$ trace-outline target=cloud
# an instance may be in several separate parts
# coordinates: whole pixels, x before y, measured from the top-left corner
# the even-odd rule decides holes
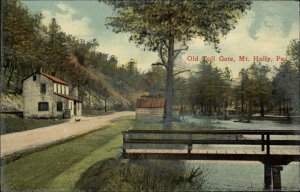
[[[92,31],[90,26],[91,22],[89,18],[85,16],[80,18],[76,17],[77,18],[74,17],[78,15],[77,11],[67,4],[65,3],[60,2],[56,3],[56,5],[57,9],[58,7],[59,12],[55,12],[54,10],[43,10],[42,13],[44,17],[43,22],[43,23],[47,25],[51,22],[52,18],[56,18],[57,22],[61,27],[62,30],[68,34],[70,34],[82,39],[92,39]]]
[[[299,22],[293,23],[288,33],[283,30],[284,21],[277,16],[271,15],[265,17],[259,28],[257,28],[255,38],[249,33],[255,21],[257,12],[252,10],[247,13],[239,22],[235,30],[231,31],[225,39],[223,38],[220,44],[221,53],[216,53],[212,47],[204,44],[202,39],[198,38],[194,40],[190,43],[190,49],[181,57],[187,62],[187,56],[192,55],[201,57],[204,56],[215,56],[217,59],[215,63],[221,68],[228,66],[232,71],[234,77],[237,77],[239,72],[243,67],[248,68],[253,62],[253,56],[266,56],[272,58],[272,62],[261,62],[272,66],[279,65],[280,62],[276,61],[276,56],[285,56],[286,50],[290,40],[298,38],[299,28]],[[219,56],[235,57],[236,62],[225,62],[217,61]],[[251,62],[238,62],[238,56],[247,56]],[[195,62],[189,62],[194,70],[196,69],[196,65],[199,61]]]
[[[287,36],[290,32],[292,29],[294,23],[299,23],[299,17],[298,13],[299,9],[299,3],[297,2],[285,1],[271,1],[273,2],[265,1],[257,1],[253,3],[252,8],[255,12],[254,22],[251,25],[249,32],[251,37],[255,39],[258,31],[263,25],[263,24],[268,25],[268,19],[271,17],[275,18],[275,16],[277,20],[281,22],[280,27],[279,27],[281,31],[283,36]]]
[[[118,60],[120,65],[125,64],[131,59],[135,59],[136,60],[138,64],[137,66],[139,70],[144,71],[150,68],[152,63],[157,62],[158,60],[158,54],[155,52],[144,51],[143,48],[137,47],[136,46],[133,42],[129,42],[129,35],[127,34],[116,34],[115,33],[114,38],[109,38],[109,41],[105,40],[105,36],[99,36],[96,38],[100,40],[100,45],[97,50],[111,55],[115,55],[116,56]],[[101,44],[101,42],[106,42],[105,44]]]

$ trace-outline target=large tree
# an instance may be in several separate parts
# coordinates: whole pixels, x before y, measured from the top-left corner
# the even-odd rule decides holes
[[[139,1],[133,0],[98,0],[114,7],[114,15],[108,18],[107,25],[112,27],[113,31],[117,33],[121,32],[130,33],[130,40],[141,46],[145,49],[158,52],[161,60],[161,64],[166,68],[166,111],[165,128],[171,128],[172,122],[173,81],[174,77],[173,71],[174,65],[174,61],[181,51],[188,50],[186,44],[194,38],[201,37],[206,42],[211,43],[218,52],[218,46],[221,36],[226,35],[229,31],[233,29],[240,18],[250,7],[251,0],[237,0],[233,1],[225,0],[221,1],[201,0],[143,0]]]
[[[292,69],[298,71],[298,80],[294,79],[297,81],[297,87],[295,87],[295,91],[298,91],[298,93],[293,95],[297,96],[295,97],[294,98],[295,102],[297,106],[295,108],[298,114],[300,114],[300,64],[299,66],[300,60],[300,43],[299,39],[293,39],[288,46],[286,56],[287,54],[287,60],[290,62]]]
[[[277,70],[276,68],[276,74],[272,81],[273,87],[273,99],[275,99],[275,103],[277,103],[279,107],[279,115],[281,115],[282,109],[283,108],[284,115],[285,115],[289,118],[290,113],[289,110],[291,108],[295,111],[297,110],[297,106],[293,106],[292,103],[292,99],[298,94],[294,92],[297,90],[297,83],[296,79],[297,75],[297,71],[294,69],[289,61],[282,63],[281,64]]]

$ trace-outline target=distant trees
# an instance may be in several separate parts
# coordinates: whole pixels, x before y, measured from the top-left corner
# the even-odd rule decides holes
[[[292,100],[296,93],[295,94],[295,89],[297,86],[296,75],[296,70],[293,70],[291,63],[288,60],[287,62],[283,62],[277,70],[276,68],[276,74],[274,78],[272,83],[273,85],[273,94],[274,104],[278,107],[279,115],[285,115],[289,117],[290,115],[290,109],[292,106]],[[294,106],[295,108],[298,106]]]
[[[228,106],[229,100],[229,96],[231,93],[231,74],[230,69],[226,68],[222,70],[216,67],[210,62],[203,60],[199,65],[198,71],[196,73],[190,80],[190,90],[189,95],[191,102],[191,109],[194,114],[200,113],[210,115],[214,112],[221,114],[223,111],[226,119],[226,110]]]
[[[297,105],[292,101],[297,98],[298,84],[297,78],[298,72],[295,67],[289,60],[282,62],[279,67],[273,70],[267,65],[259,63],[254,63],[247,68],[243,68],[239,73],[239,77],[236,82],[232,80],[230,69],[226,68],[222,70],[218,68],[212,63],[203,60],[199,65],[198,70],[189,80],[190,87],[189,87],[188,91],[192,114],[205,114],[209,116],[213,114],[223,114],[223,117],[226,118],[226,110],[229,106],[236,110],[240,115],[241,119],[246,119],[249,121],[254,113],[258,113],[263,117],[266,112],[273,113],[290,117],[290,111],[297,112]],[[274,75],[272,76],[271,71]]]
[[[144,74],[144,80],[146,89],[152,97],[163,97],[165,93],[165,79],[166,73],[165,69],[161,66],[152,66],[151,70],[150,70]]]
[[[296,86],[294,90],[293,104],[295,109],[294,111],[297,111],[298,114],[300,114],[300,64],[299,66],[300,58],[300,43],[299,39],[295,39],[291,41],[287,49],[286,55],[287,57],[287,61],[289,61],[291,65],[293,70],[295,70],[296,76],[295,78]]]
[[[265,107],[271,95],[271,82],[268,77],[268,73],[270,72],[270,68],[266,65],[264,65],[260,63],[253,63],[247,70],[248,75],[249,79],[248,78],[248,83],[246,83],[246,89],[248,92],[249,101],[249,105],[250,109],[253,105],[255,106],[259,106],[260,110],[260,114],[263,118],[265,111]]]

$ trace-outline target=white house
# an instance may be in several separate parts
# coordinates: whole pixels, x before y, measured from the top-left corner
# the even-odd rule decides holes
[[[81,116],[82,110],[82,105],[77,96],[71,95],[69,93],[69,88],[68,84],[64,81],[58,78],[46,73],[40,72],[36,72],[31,75],[23,80],[23,114],[24,118],[59,118],[77,116]]]

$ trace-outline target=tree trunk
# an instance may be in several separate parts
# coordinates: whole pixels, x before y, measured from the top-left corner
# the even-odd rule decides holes
[[[284,111],[283,115],[284,115],[288,114],[286,112],[286,100],[284,96],[283,101],[283,113]]]
[[[174,59],[174,37],[171,33],[170,36],[168,44],[168,63],[166,67],[167,74],[166,81],[166,95],[165,100],[166,98],[165,109],[165,114],[164,129],[171,129],[172,125],[172,113],[173,95],[173,83],[174,75],[173,77]]]
[[[249,99],[248,104],[248,117],[247,121],[250,122],[251,121],[252,111],[252,101],[253,100]]]
[[[286,103],[287,119],[288,120],[290,121],[291,119],[289,111],[289,100],[287,100]]]
[[[242,96],[241,109],[242,117],[244,114],[244,96]]]
[[[260,106],[261,110],[260,111],[261,117],[264,117],[264,103],[262,99],[260,101]]]
[[[281,104],[282,101],[280,96],[279,103],[279,115],[283,114],[282,113],[282,109]]]
[[[226,97],[224,107],[224,117],[223,117],[225,121],[227,119],[227,115],[226,112],[228,105],[228,99],[226,95]]]
[[[15,70],[13,67],[10,71],[10,72],[7,82],[6,86],[6,90],[9,90],[10,86],[10,84],[13,74]]]

